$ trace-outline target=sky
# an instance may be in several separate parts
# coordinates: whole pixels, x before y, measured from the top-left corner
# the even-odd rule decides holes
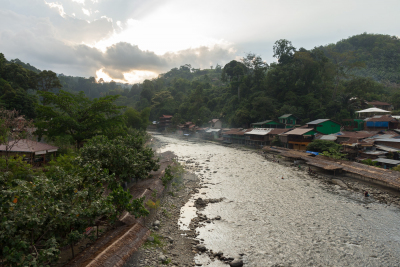
[[[17,58],[42,70],[48,70],[73,76],[102,78],[107,81],[113,80],[128,83],[134,83],[153,78],[173,68],[189,63],[194,68],[209,68],[218,64],[223,66],[233,59],[237,60],[249,53],[260,55],[268,64],[277,60],[273,56],[273,44],[280,39],[291,40],[293,47],[311,49],[317,46],[330,44],[363,32],[400,36],[400,26],[400,1],[396,0],[227,0],[86,0],[0,0],[0,51],[9,60]]]

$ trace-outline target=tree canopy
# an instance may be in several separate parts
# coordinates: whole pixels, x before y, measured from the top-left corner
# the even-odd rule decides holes
[[[38,133],[43,135],[46,131],[46,136],[52,137],[62,135],[70,135],[75,141],[79,143],[96,135],[101,134],[110,136],[114,136],[124,125],[124,119],[120,109],[124,108],[113,103],[120,96],[107,96],[92,100],[85,96],[83,92],[76,94],[60,90],[59,94],[43,91],[38,92],[39,95],[47,99],[48,106],[37,105],[38,119],[41,119],[37,121]]]

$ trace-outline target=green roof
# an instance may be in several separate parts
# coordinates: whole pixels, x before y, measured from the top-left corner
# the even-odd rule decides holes
[[[280,119],[284,119],[292,116],[293,117],[297,119],[299,119],[299,118],[292,114],[285,114],[277,118]]]

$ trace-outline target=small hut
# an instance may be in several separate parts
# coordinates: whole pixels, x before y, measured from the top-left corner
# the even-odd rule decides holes
[[[8,151],[8,156],[23,156],[24,160],[32,164],[39,164],[43,163],[44,164],[50,160],[51,155],[56,156],[56,152],[58,151],[58,147],[53,146],[45,143],[42,143],[27,139],[22,139],[18,141],[9,141],[8,146],[4,145],[0,145],[0,155],[5,156]]]

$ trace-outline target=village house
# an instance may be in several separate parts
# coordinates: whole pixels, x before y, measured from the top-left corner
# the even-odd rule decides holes
[[[282,123],[276,122],[272,120],[267,120],[262,122],[252,123],[251,126],[253,128],[285,128],[285,125]]]
[[[18,141],[9,141],[7,146],[5,145],[0,145],[0,155],[4,156],[8,155],[9,157],[18,156],[22,156],[23,160],[33,165],[39,165],[44,164],[51,160],[51,156],[56,156],[56,152],[58,151],[58,147],[53,146],[48,144],[42,143],[27,139],[22,139]]]
[[[278,135],[281,142],[285,148],[301,150],[306,150],[307,145],[313,141],[315,136],[318,132],[313,129],[307,128],[297,128]]]
[[[285,132],[289,131],[291,129],[270,128],[253,128],[252,130],[245,133],[245,144],[251,146],[260,146],[271,145],[271,143],[275,137],[276,136]]]
[[[196,125],[194,123],[190,122],[187,122],[183,124],[181,128],[184,135],[185,134],[192,134],[194,133],[196,129]]]
[[[255,128],[250,131],[245,133],[245,144],[251,146],[263,146],[270,142],[269,141],[267,135],[272,129],[273,128]]]
[[[318,119],[307,123],[307,127],[310,128],[311,128],[320,133],[325,134],[330,134],[340,132],[341,125],[340,124],[329,119]]]
[[[372,105],[374,107],[385,110],[390,111],[393,109],[392,105],[388,103],[379,101],[372,101],[370,102],[365,102],[369,105]]]
[[[172,125],[172,120],[173,116],[171,115],[162,115],[159,119],[158,127],[159,131],[164,131]]]
[[[215,129],[222,129],[222,121],[218,119],[212,119],[210,122],[209,120],[210,128]]]
[[[222,129],[214,128],[210,128],[206,130],[205,129],[204,135],[204,139],[211,140],[217,140],[221,138]]]
[[[250,131],[253,130],[252,128],[248,129],[243,129],[239,128],[241,129],[231,129],[231,131],[225,132],[224,135],[224,140],[228,141],[225,143],[243,144],[245,144],[245,133]]]
[[[285,128],[294,128],[299,123],[299,119],[295,116],[292,114],[285,114],[279,117],[278,116],[279,123],[281,123],[285,125],[284,129]]]
[[[226,131],[222,133],[223,141],[225,143],[229,144],[233,143],[233,136],[232,134],[244,129],[240,128],[234,128],[227,131]]]
[[[364,130],[364,125],[365,123],[363,119],[343,119],[342,122],[344,123],[343,127],[345,131],[360,131]]]
[[[377,115],[370,118],[364,119],[365,123],[364,129],[367,130],[375,130],[394,129],[398,129],[399,125],[399,121],[389,115]]]

